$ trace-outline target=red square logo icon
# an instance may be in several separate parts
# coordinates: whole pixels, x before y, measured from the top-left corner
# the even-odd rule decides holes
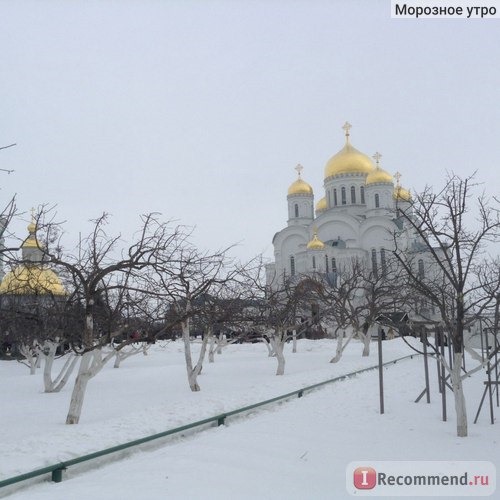
[[[354,470],[353,479],[354,485],[356,489],[373,489],[376,485],[376,472],[374,468],[368,467],[359,467]]]

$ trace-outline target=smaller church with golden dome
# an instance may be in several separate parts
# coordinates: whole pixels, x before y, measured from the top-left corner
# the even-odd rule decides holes
[[[324,168],[323,192],[315,206],[313,188],[302,177],[302,166],[296,166],[298,177],[290,186],[287,193],[288,215],[287,226],[275,234],[273,240],[275,262],[266,266],[267,283],[271,286],[281,284],[284,278],[316,272],[336,275],[338,268],[349,263],[353,257],[363,261],[374,270],[384,268],[389,251],[394,248],[393,236],[396,229],[401,229],[401,221],[397,218],[398,210],[411,210],[411,193],[401,186],[399,172],[392,175],[380,166],[381,154],[375,153],[372,158],[353,147],[350,138],[351,124],[347,123],[343,126],[345,134],[345,146],[329,159]],[[412,247],[412,237],[409,231],[401,237],[409,239],[401,243]]]
[[[28,236],[21,247],[22,253],[22,259],[21,263],[8,272],[2,280],[0,284],[0,295],[5,296],[66,296],[66,291],[58,275],[51,269],[47,265],[44,261],[43,245],[37,240],[36,233],[36,224],[32,221],[28,226]]]

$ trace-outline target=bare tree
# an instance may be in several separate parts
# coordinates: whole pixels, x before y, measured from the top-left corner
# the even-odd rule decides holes
[[[141,288],[141,275],[156,266],[159,253],[176,246],[180,237],[178,228],[170,228],[169,224],[163,223],[153,214],[141,216],[141,226],[135,237],[134,242],[121,250],[121,236],[110,236],[107,231],[108,215],[104,214],[93,222],[93,229],[83,241],[76,255],[63,253],[58,242],[43,248],[45,261],[58,269],[67,276],[69,292],[67,300],[72,306],[78,317],[74,324],[75,330],[71,336],[71,344],[74,352],[81,358],[66,421],[67,424],[75,424],[79,422],[88,381],[99,373],[105,364],[115,356],[116,352],[132,343],[133,339],[125,339],[115,348],[108,347],[111,339],[119,337],[128,328],[125,311],[129,304],[131,292],[138,295],[151,293],[151,289]]]
[[[370,347],[370,327],[375,324],[380,315],[394,310],[403,306],[405,297],[398,273],[398,268],[388,256],[382,269],[378,270],[370,269],[365,262],[355,258],[338,270],[338,275],[334,286],[325,281],[323,289],[323,302],[326,306],[325,314],[333,322],[337,339],[337,347],[336,354],[330,362],[338,362],[351,339],[355,337],[359,338],[363,344],[362,356],[368,356]],[[345,331],[349,332],[344,341]]]
[[[184,241],[185,245],[179,250],[175,256],[169,255],[157,266],[159,283],[171,308],[176,321],[181,325],[187,375],[189,385],[192,391],[199,391],[198,377],[201,371],[207,347],[209,335],[203,340],[197,361],[194,363],[191,347],[191,337],[193,333],[193,322],[197,315],[201,314],[205,307],[205,302],[210,295],[219,296],[223,288],[236,278],[237,272],[236,268],[230,265],[227,255],[228,249],[214,253],[201,253],[198,249]]]
[[[474,181],[474,175],[463,179],[454,174],[449,174],[443,188],[436,193],[429,187],[415,197],[410,210],[401,213],[407,227],[419,237],[420,245],[413,252],[401,247],[397,236],[395,255],[406,272],[409,284],[417,295],[430,302],[438,310],[442,326],[453,346],[453,366],[448,366],[445,359],[440,359],[450,374],[453,390],[457,420],[457,435],[461,437],[467,436],[467,420],[466,405],[462,382],[461,368],[464,351],[464,330],[468,322],[475,318],[494,301],[495,293],[485,292],[485,285],[480,278],[489,262],[485,252],[488,244],[498,243],[500,234],[499,205],[497,199],[490,200],[483,194],[475,195],[478,186]]]

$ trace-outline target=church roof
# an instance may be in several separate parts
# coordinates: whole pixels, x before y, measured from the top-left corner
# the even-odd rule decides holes
[[[368,174],[375,169],[373,162],[369,157],[352,146],[349,140],[349,131],[351,126],[347,121],[343,128],[346,130],[346,142],[344,146],[339,152],[329,159],[325,166],[324,175],[325,179],[336,175],[349,173]]]
[[[38,263],[31,263],[28,265],[19,265],[7,274],[0,285],[0,294],[29,295],[27,294],[40,295],[44,294],[61,295],[65,295],[65,290],[59,278],[54,271]]]
[[[298,179],[292,183],[288,189],[288,196],[293,195],[313,195],[313,190],[311,186],[301,178],[301,173],[303,168],[299,163],[295,168],[298,174]]]

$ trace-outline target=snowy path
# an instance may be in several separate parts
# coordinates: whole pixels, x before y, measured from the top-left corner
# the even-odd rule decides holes
[[[8,498],[41,500],[86,499],[90,496],[97,499],[158,499],[162,498],[187,499],[297,499],[350,498],[345,489],[345,466],[353,460],[488,460],[496,464],[500,462],[498,425],[490,426],[484,414],[477,425],[470,424],[470,438],[456,439],[453,412],[450,407],[450,422],[440,422],[440,402],[436,394],[435,371],[431,369],[432,405],[412,403],[422,388],[422,363],[417,359],[397,364],[386,371],[386,415],[378,415],[378,384],[376,372],[370,372],[310,394],[300,399],[260,411],[256,414],[172,443],[154,451],[139,452],[127,459],[81,474],[70,473],[61,484],[48,483],[20,491]],[[481,392],[481,376],[467,381],[466,388],[470,395],[469,416],[471,421]]]

